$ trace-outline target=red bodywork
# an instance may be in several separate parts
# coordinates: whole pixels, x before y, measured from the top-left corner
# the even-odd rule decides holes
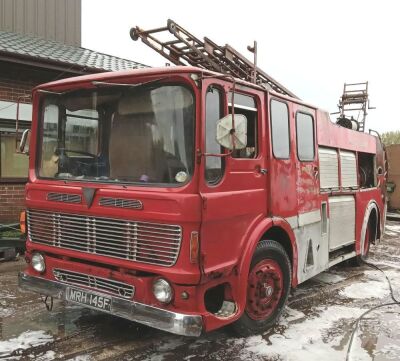
[[[320,209],[321,201],[327,200],[329,193],[320,194],[319,181],[314,174],[318,167],[318,151],[313,162],[299,163],[296,154],[296,140],[294,116],[297,109],[306,109],[315,119],[315,148],[319,145],[377,154],[377,164],[383,164],[383,152],[376,137],[339,127],[331,123],[324,112],[291,98],[272,93],[252,84],[236,81],[236,91],[254,96],[258,106],[258,156],[253,159],[239,159],[226,156],[224,177],[216,186],[208,186],[204,178],[204,133],[205,93],[209,84],[219,85],[227,92],[232,90],[232,82],[222,78],[217,74],[190,67],[173,67],[160,69],[145,69],[116,73],[98,74],[59,81],[41,86],[34,90],[29,182],[26,187],[26,208],[180,225],[183,230],[182,244],[176,264],[171,267],[156,266],[32,243],[28,237],[27,256],[28,261],[33,251],[40,251],[47,255],[46,273],[40,275],[29,266],[25,273],[53,280],[52,268],[68,269],[134,284],[136,288],[134,299],[139,302],[173,311],[202,315],[205,331],[211,330],[232,322],[240,317],[246,306],[247,282],[251,258],[258,242],[270,231],[283,236],[293,269],[292,286],[298,285],[298,252],[295,234],[286,219],[302,213]],[[43,90],[60,92],[73,89],[91,88],[93,80],[121,83],[139,83],[161,78],[167,81],[185,83],[193,89],[196,101],[196,157],[194,174],[190,182],[182,187],[168,188],[127,185],[75,182],[38,179],[35,168],[37,161],[37,141],[40,137],[38,113]],[[285,100],[289,106],[291,155],[289,160],[274,159],[271,148],[268,105],[271,97]],[[380,217],[380,229],[383,221],[384,203],[382,188],[376,187],[366,191],[342,191],[356,195],[356,251],[360,251],[361,230],[366,206],[372,200],[376,202]],[[229,284],[225,289],[225,297],[234,301],[238,310],[229,317],[219,317],[205,309],[204,295],[207,290],[219,284]],[[83,186],[96,189],[93,205],[89,208],[84,204],[66,204],[46,201],[46,195],[50,192],[81,194]],[[100,207],[95,200],[103,196],[140,199],[144,206],[143,210],[132,210]],[[175,297],[169,305],[160,304],[152,295],[152,284],[154,279],[161,276],[173,284]],[[199,232],[200,248],[199,263],[190,263],[190,236],[192,231]],[[382,174],[380,181],[380,186],[385,182]],[[186,292],[189,297],[181,297],[182,292]],[[228,100],[224,110],[228,114]],[[192,74],[197,75],[198,80],[194,81]],[[268,173],[264,174],[259,169],[266,169]]]

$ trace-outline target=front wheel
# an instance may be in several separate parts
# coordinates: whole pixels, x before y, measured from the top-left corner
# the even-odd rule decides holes
[[[278,320],[286,303],[289,294],[291,283],[291,266],[289,258],[284,248],[278,242],[270,240],[263,240],[257,246],[253,256],[248,277],[246,307],[240,319],[233,324],[233,328],[239,335],[244,336],[262,332],[273,326]]]

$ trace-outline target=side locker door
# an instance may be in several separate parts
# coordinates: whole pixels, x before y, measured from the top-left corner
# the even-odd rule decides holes
[[[319,178],[319,168],[316,135],[316,114],[314,109],[297,104],[293,104],[292,120],[295,143],[297,205],[298,209],[298,227],[295,231],[298,245],[298,276],[300,281],[310,278],[325,268],[328,261],[328,240],[323,241],[322,217],[321,213],[324,212],[326,218],[326,208],[322,209],[321,204]]]

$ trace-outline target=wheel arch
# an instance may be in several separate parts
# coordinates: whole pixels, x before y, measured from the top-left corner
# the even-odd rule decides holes
[[[247,276],[249,272],[252,257],[259,242],[265,239],[270,239],[274,240],[282,245],[287,253],[291,262],[292,274],[292,287],[296,287],[298,283],[297,276],[297,270],[298,256],[295,236],[290,225],[285,219],[277,217],[273,217],[261,221],[255,228],[248,239],[247,245],[243,253],[243,256],[239,265],[239,291],[238,293],[240,308],[243,309],[246,299]]]
[[[380,213],[379,208],[377,204],[373,199],[368,204],[365,211],[359,240],[360,244],[360,254],[363,254],[364,250],[365,236],[368,225],[371,219],[373,225],[374,237],[375,240],[380,238]]]
[[[290,260],[292,268],[292,274],[293,272],[293,260],[294,254],[293,245],[290,237],[286,231],[281,227],[276,225],[274,225],[271,227],[264,233],[259,241],[264,240],[274,240],[282,245],[286,252]]]

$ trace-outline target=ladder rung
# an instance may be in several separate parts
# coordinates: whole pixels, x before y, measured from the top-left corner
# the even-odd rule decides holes
[[[182,51],[186,54],[197,53],[198,51],[203,52],[204,52],[204,48],[200,46],[198,47],[195,46],[195,48],[191,48],[191,47],[186,46],[178,49],[180,50],[184,50]]]
[[[204,42],[198,39],[180,26],[171,20],[168,20],[167,26],[145,31],[137,27],[131,30],[131,36],[134,41],[140,38],[146,44],[175,64],[182,64],[182,60],[194,66],[199,66],[206,69],[225,73],[244,80],[254,82],[261,85],[266,84],[278,92],[296,98],[298,97],[260,69],[257,66],[256,70],[253,63],[229,45],[219,46],[208,38],[204,38]],[[163,42],[154,38],[151,34],[165,31],[168,30],[176,39]],[[150,43],[147,37],[154,41],[155,45]]]
[[[369,83],[367,82],[363,82],[359,83],[345,83],[345,87],[347,86],[362,85],[366,85]]]
[[[170,40],[172,41],[168,41],[164,43],[164,46],[168,46],[173,45],[180,43],[183,43],[179,40]]]
[[[349,109],[347,108],[345,109],[343,108],[344,111],[354,111],[361,110],[365,109],[362,107],[360,108],[353,108]]]

